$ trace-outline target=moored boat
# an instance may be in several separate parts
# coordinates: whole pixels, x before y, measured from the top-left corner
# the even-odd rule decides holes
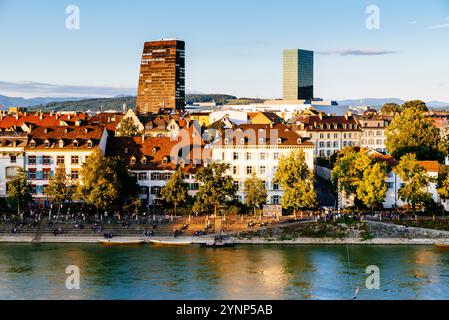
[[[107,239],[105,240],[99,240],[100,244],[105,245],[140,245],[145,243],[145,241],[143,240],[119,240]]]
[[[192,241],[180,240],[165,240],[167,241],[161,240],[150,240],[149,242],[154,245],[165,246],[189,246],[193,244]]]

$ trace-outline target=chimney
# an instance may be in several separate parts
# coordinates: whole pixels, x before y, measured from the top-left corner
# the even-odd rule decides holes
[[[142,139],[142,143],[144,143],[146,138],[144,132],[142,135],[141,141]]]
[[[320,120],[323,120],[323,113],[321,112],[320,111],[319,116]]]

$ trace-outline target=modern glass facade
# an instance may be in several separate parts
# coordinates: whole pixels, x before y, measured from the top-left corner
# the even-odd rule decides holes
[[[292,100],[313,99],[314,91],[314,52],[305,50],[295,49],[286,49],[284,52],[284,76],[283,74],[284,87],[283,94],[284,100]]]

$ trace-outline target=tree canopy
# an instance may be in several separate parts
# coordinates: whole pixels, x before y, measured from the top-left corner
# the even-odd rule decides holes
[[[127,166],[123,160],[118,158],[105,157],[100,149],[95,149],[86,162],[82,167],[81,174],[81,183],[79,187],[80,198],[90,205],[103,210],[115,205],[121,205],[130,199],[135,197],[138,192],[137,179],[129,174]]]
[[[227,200],[231,200],[235,196],[236,190],[231,176],[226,175],[226,171],[230,168],[229,164],[213,162],[206,167],[200,169],[196,175],[196,180],[201,183],[198,193],[196,195],[196,201],[193,210],[197,212],[205,212],[212,207],[216,216],[217,216],[219,207],[223,205]]]
[[[275,174],[274,181],[275,183],[279,184],[284,193],[281,202],[284,209],[292,209],[296,212],[297,210],[314,207],[317,203],[317,196],[314,187],[314,175],[307,165],[304,152],[300,149],[291,152],[288,156],[280,156],[279,161],[278,168]]]
[[[395,103],[387,103],[383,105],[380,111],[381,111],[382,114],[393,114],[401,112],[402,109],[401,106]]]
[[[442,199],[449,199],[449,166],[441,166],[438,178],[438,181],[437,190]]]
[[[363,173],[363,177],[359,183],[358,183],[356,192],[359,199],[368,207],[373,209],[375,206],[380,205],[385,201],[386,193],[388,189],[388,185],[386,181],[387,175],[387,168],[385,163],[379,162],[371,166],[367,167]]]
[[[428,107],[427,106],[423,101],[419,100],[411,100],[413,101],[408,101],[403,104],[402,107],[402,111],[409,110],[407,109],[412,109],[420,112],[424,112],[429,111]]]
[[[442,161],[444,158],[444,153],[442,141],[440,134],[439,129],[433,125],[433,119],[425,118],[422,113],[413,108],[406,108],[401,115],[396,116],[386,130],[386,146],[389,152],[397,159],[408,153],[415,153],[418,160],[435,160]]]
[[[397,166],[394,168],[394,172],[403,180],[404,184],[399,190],[398,194],[401,200],[412,205],[413,211],[415,213],[417,204],[423,204],[423,205],[432,201],[432,197],[428,190],[429,185],[433,180],[422,166],[420,166],[414,154],[406,154],[401,159]]]
[[[117,135],[123,137],[133,137],[139,135],[139,131],[137,126],[136,126],[131,118],[124,118],[120,123],[117,129]]]
[[[31,190],[32,192],[31,186],[27,180],[27,176],[23,169],[17,169],[17,175],[8,182],[7,187],[7,191],[8,201],[13,205],[17,206],[18,213],[20,215],[21,209],[25,208],[32,199]]]
[[[48,197],[50,201],[55,203],[62,204],[67,201],[73,200],[75,186],[73,186],[66,172],[64,167],[59,167],[56,171],[54,177],[51,178],[48,186],[45,191],[45,193]]]
[[[173,174],[171,178],[166,185],[161,191],[161,196],[163,200],[174,205],[175,214],[176,216],[177,207],[186,201],[188,197],[188,192],[186,183],[184,181],[185,176],[181,168],[177,168],[179,169]]]
[[[265,184],[262,180],[257,177],[254,172],[253,175],[244,182],[245,204],[255,209],[260,207],[267,202],[267,198],[268,196]]]

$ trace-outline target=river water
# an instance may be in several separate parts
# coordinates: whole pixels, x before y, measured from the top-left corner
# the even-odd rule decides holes
[[[449,299],[449,251],[430,246],[291,246],[267,245],[216,249],[195,247],[177,248],[148,246],[134,247],[103,247],[95,244],[83,245],[75,244],[49,245],[1,244],[0,249],[0,299],[161,299],[166,300],[185,299],[351,299],[359,286],[358,299]],[[80,290],[70,290],[66,289],[66,269],[71,264],[80,269]],[[366,289],[366,268],[373,265],[379,267],[380,289]]]

